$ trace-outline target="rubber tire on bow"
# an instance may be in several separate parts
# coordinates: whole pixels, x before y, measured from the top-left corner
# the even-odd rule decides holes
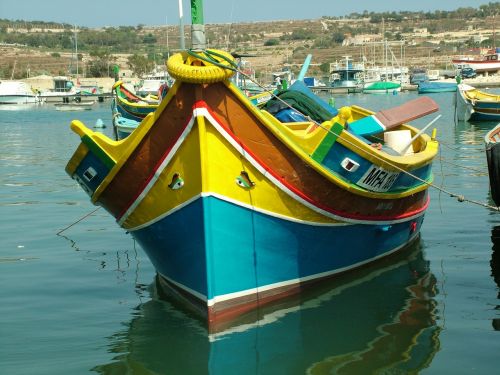
[[[202,63],[203,65],[189,65],[185,63],[188,56],[187,52],[173,54],[167,61],[167,71],[172,77],[183,82],[192,83],[213,83],[222,81],[231,77],[234,73],[234,71],[220,67],[204,61]],[[221,58],[217,57],[217,61],[221,64],[230,67],[229,62]],[[231,55],[222,51],[217,51],[218,53],[223,55],[232,61],[233,59]]]

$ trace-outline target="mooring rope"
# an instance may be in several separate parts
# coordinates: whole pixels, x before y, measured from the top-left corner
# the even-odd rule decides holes
[[[460,202],[466,202],[484,207],[496,211],[500,211],[500,207],[493,206],[487,203],[474,200],[466,197],[462,194],[455,193],[444,188],[436,185],[431,182],[425,180],[398,166],[374,153],[372,156],[399,171],[443,193],[447,194],[451,197],[455,198]],[[225,69],[229,69],[237,72],[254,83],[265,91],[267,90],[266,88],[250,76],[239,69],[234,63],[234,62],[219,54],[209,51],[208,54],[212,53],[217,56],[222,58],[229,62],[233,66],[229,67],[219,63],[212,58],[210,59],[205,59],[197,53],[191,50],[187,52],[194,57],[199,57],[203,60]],[[271,91],[269,93],[288,107],[300,113],[322,129],[338,137],[341,135],[336,133],[310,118],[291,106]],[[356,149],[362,149],[359,146],[343,138],[342,140]]]
[[[88,217],[95,213],[95,212],[101,208],[101,206],[98,206],[97,208],[90,212],[85,215],[79,219],[63,229],[56,233],[56,235],[59,235],[65,231],[83,220]]]

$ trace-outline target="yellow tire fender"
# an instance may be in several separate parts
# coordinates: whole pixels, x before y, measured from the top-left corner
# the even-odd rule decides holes
[[[190,55],[186,52],[182,52],[172,55],[167,62],[167,70],[170,75],[177,80],[189,83],[213,83],[222,81],[230,78],[234,73],[234,71],[196,58]],[[222,51],[215,51],[219,54],[227,58],[226,59],[216,56],[214,57],[218,63],[229,68],[231,67],[230,61],[234,60],[230,54]]]

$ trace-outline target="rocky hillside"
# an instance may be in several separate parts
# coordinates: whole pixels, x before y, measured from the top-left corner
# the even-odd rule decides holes
[[[398,42],[391,45],[391,56],[401,64],[411,67],[444,68],[456,54],[472,53],[470,48],[477,47],[475,53],[483,46],[494,46],[496,37],[493,27],[494,20],[490,18],[470,18],[465,23],[462,19],[431,20],[418,18],[394,21],[389,19],[373,23],[373,18],[335,19],[326,17],[314,20],[295,20],[230,24],[215,24],[206,26],[207,41],[210,47],[251,55],[245,58],[258,73],[258,77],[263,81],[269,81],[272,72],[288,67],[297,72],[308,53],[314,55],[309,73],[319,77],[328,76],[329,64],[347,55],[358,61],[364,60],[380,64],[384,58],[382,47],[374,43],[385,39]],[[65,75],[70,71],[74,74],[76,66],[75,53],[69,48],[63,49],[7,44],[0,44],[0,78],[23,78],[40,74]],[[150,27],[142,26],[133,29],[138,41],[133,52],[147,54],[153,51],[164,56],[179,49],[179,30],[177,26],[164,26]],[[127,58],[132,55],[131,51],[116,51],[110,47],[107,52],[111,56],[108,65],[117,64],[122,71],[129,69]],[[84,46],[79,49],[79,75],[86,75],[86,64],[92,60],[92,51]],[[82,37],[103,38],[110,33],[110,29],[78,30]],[[38,28],[24,31],[18,29],[8,32],[43,33],[48,31]],[[186,42],[190,37],[190,29],[187,25],[184,30]]]

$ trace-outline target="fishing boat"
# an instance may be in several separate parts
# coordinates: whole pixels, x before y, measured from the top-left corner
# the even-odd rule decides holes
[[[457,84],[452,82],[425,81],[418,83],[418,89],[417,89],[419,94],[437,93],[446,92],[455,92],[457,89]]]
[[[349,92],[361,92],[363,87],[363,78],[365,69],[363,63],[355,64],[350,56],[344,56],[342,60],[330,64],[330,83],[332,87],[345,89]]]
[[[500,49],[497,48],[493,50],[489,50],[488,53],[475,57],[460,57],[452,59],[452,63],[455,67],[460,68],[464,66],[468,66],[474,69],[478,73],[492,73],[500,71]]]
[[[24,82],[20,81],[0,81],[0,104],[34,104],[40,102],[40,97],[33,91],[29,85]]]
[[[159,100],[157,96],[153,96],[141,97],[128,88],[126,86],[122,81],[116,81],[112,88],[114,94],[114,98],[116,102],[116,107],[121,116],[139,122],[148,114],[153,112],[158,108]]]
[[[160,88],[166,84],[168,85],[171,83],[171,79],[166,71],[157,69],[156,69],[151,73],[143,76],[136,90],[135,90],[137,95],[143,97],[147,97],[148,95],[152,95],[157,96]]]
[[[496,205],[500,207],[500,124],[490,130],[485,136],[485,144],[490,186],[490,190],[492,198]]]
[[[141,122],[123,116],[118,110],[116,102],[116,98],[112,98],[112,118],[113,130],[115,135],[115,139],[118,140],[124,139],[134,131]]]
[[[469,85],[463,83],[458,85],[456,97],[456,111],[458,120],[465,121],[500,121],[500,95],[490,93],[479,90]]]
[[[181,297],[189,301],[211,323],[228,320],[269,302],[300,291],[307,285],[362,266],[400,250],[418,236],[429,201],[428,187],[432,180],[432,163],[438,151],[438,142],[424,132],[432,123],[419,130],[406,123],[437,111],[439,106],[430,98],[423,96],[397,107],[375,113],[357,106],[347,106],[338,110],[321,101],[304,85],[289,89],[267,102],[263,108],[255,106],[231,80],[236,65],[230,53],[205,48],[202,16],[199,7],[192,4],[193,49],[174,54],[167,60],[167,70],[176,81],[156,110],[145,117],[136,130],[123,140],[117,142],[75,120],[70,127],[81,139],[81,143],[67,164],[66,171],[89,195],[93,203],[103,207],[135,238],[148,255],[161,279]],[[282,122],[272,114],[282,103],[288,103],[280,110],[300,112],[306,121]]]

